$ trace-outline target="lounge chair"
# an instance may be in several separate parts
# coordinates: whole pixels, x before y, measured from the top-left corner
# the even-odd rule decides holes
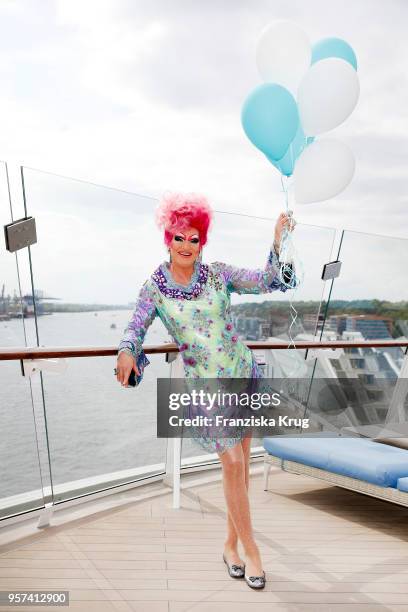
[[[268,479],[271,466],[275,465],[290,473],[307,475],[335,485],[399,504],[408,507],[408,450],[391,444],[360,437],[348,437],[326,432],[318,434],[297,436],[285,435],[263,438],[263,445],[265,449],[264,460],[264,490],[268,490]]]

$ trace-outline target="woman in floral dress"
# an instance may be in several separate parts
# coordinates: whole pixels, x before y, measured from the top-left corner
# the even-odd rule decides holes
[[[230,293],[235,292],[241,294],[262,294],[278,290],[286,292],[287,286],[280,281],[278,252],[281,236],[285,225],[292,232],[295,222],[281,212],[275,226],[274,243],[270,250],[264,270],[239,268],[222,262],[202,263],[202,250],[207,241],[207,235],[212,219],[212,211],[205,197],[194,194],[169,194],[163,198],[157,212],[157,223],[164,231],[164,240],[170,254],[170,261],[161,263],[141,287],[134,312],[118,348],[117,380],[126,387],[130,372],[134,369],[137,375],[142,375],[144,365],[148,364],[142,346],[146,331],[156,316],[160,318],[177,345],[182,356],[186,378],[260,378],[262,374],[253,353],[239,337],[234,328],[231,316]],[[223,557],[231,577],[238,578],[244,577],[251,588],[264,588],[265,581],[259,550],[253,536],[248,498],[250,443],[250,436],[220,437],[202,435],[194,438],[207,452],[218,452],[222,466],[224,491],[228,510],[226,538]],[[242,543],[245,554],[245,565],[238,553],[238,539]]]

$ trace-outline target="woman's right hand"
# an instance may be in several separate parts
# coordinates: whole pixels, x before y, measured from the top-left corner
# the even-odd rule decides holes
[[[135,360],[130,354],[124,351],[119,354],[117,361],[117,369],[116,367],[117,375],[117,379],[123,386],[128,387],[128,382],[129,376],[132,370],[135,370],[136,375],[139,376],[140,374],[139,370],[136,365]]]

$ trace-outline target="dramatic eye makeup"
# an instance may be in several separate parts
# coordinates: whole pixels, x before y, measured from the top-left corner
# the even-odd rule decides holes
[[[188,240],[193,244],[198,244],[199,242],[199,236],[196,234],[191,235]],[[174,240],[178,242],[182,242],[185,240],[185,236],[182,234],[177,234],[174,236]]]

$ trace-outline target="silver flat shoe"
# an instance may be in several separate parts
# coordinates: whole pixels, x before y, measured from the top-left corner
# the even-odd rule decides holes
[[[235,564],[233,564],[229,565],[223,553],[223,558],[224,562],[227,566],[230,577],[235,578],[243,578],[245,573],[245,565],[243,566]]]
[[[261,589],[265,588],[266,578],[264,570],[262,576],[249,576],[244,575],[245,579],[245,580],[250,588],[255,589]]]

